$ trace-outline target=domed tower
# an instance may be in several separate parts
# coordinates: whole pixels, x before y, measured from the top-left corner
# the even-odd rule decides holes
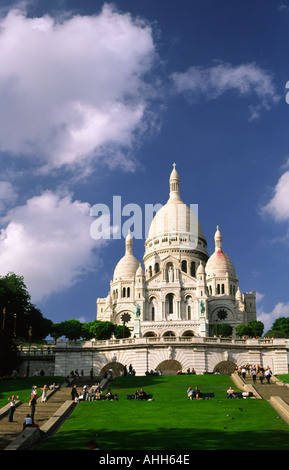
[[[254,293],[246,293],[242,295],[239,286],[239,280],[233,263],[228,255],[223,251],[222,236],[218,225],[214,236],[215,244],[215,251],[210,257],[205,267],[208,296],[209,322],[211,326],[217,323],[229,323],[232,327],[242,324],[248,323],[248,321],[256,319],[256,311],[255,306]],[[246,300],[247,299],[248,308],[246,312]]]
[[[210,257],[206,265],[205,271],[206,271],[208,291],[210,295],[225,295],[235,297],[238,287],[238,278],[236,274],[234,266],[229,256],[222,250],[222,236],[218,225],[214,236],[215,244],[215,251]]]
[[[125,242],[125,254],[116,265],[110,285],[110,293],[105,299],[97,299],[97,320],[109,320],[121,325],[124,321],[134,332],[136,321],[140,323],[138,333],[142,336],[205,336],[211,333],[210,328],[217,322],[225,322],[235,326],[256,319],[255,292],[241,294],[239,287],[239,281],[230,257],[223,251],[222,236],[218,226],[215,235],[215,251],[210,257],[207,251],[207,243],[196,210],[196,205],[187,205],[182,201],[180,193],[180,179],[174,163],[169,180],[169,198],[156,214],[151,223],[145,243],[145,252],[143,257],[144,269],[133,254],[133,240],[129,232]]]
[[[97,299],[97,320],[108,320],[118,324],[123,324],[124,320],[129,326],[133,325],[135,306],[135,277],[140,265],[139,261],[133,256],[133,240],[129,231],[125,241],[125,255],[120,259],[115,268],[112,280],[110,284],[110,310],[108,307],[108,299]]]
[[[195,210],[197,205],[186,205],[182,200],[180,194],[180,179],[174,163],[169,182],[169,198],[164,206],[159,209],[151,223],[145,245],[145,251],[143,259],[145,270],[147,299],[145,319],[149,321],[161,322],[187,320],[198,322],[198,302],[196,297],[197,281],[197,270],[201,262],[205,264],[209,257],[207,250],[207,242],[203,234],[202,228]]]

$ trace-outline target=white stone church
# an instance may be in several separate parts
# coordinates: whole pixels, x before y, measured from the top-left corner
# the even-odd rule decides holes
[[[212,336],[212,326],[227,323],[234,327],[256,319],[256,293],[240,293],[239,280],[232,261],[223,250],[222,237],[218,226],[215,235],[215,252],[210,256],[207,251],[207,242],[195,213],[180,198],[180,179],[174,165],[169,181],[170,187],[169,199],[156,214],[152,221],[145,244],[145,252],[143,258],[144,269],[141,263],[133,254],[133,239],[129,233],[125,241],[125,254],[116,265],[110,285],[110,290],[106,298],[97,298],[97,319],[111,321],[117,324],[125,324],[132,330],[132,337],[159,337],[174,336],[178,337],[195,336],[203,337]]]

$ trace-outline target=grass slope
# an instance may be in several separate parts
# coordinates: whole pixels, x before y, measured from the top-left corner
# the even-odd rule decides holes
[[[265,400],[250,399],[242,400],[226,400],[226,391],[232,382],[229,376],[213,375],[191,376],[166,376],[130,377],[116,378],[111,385],[111,391],[119,395],[119,402],[81,402],[57,433],[39,446],[37,450],[87,450],[89,441],[95,439],[100,450],[248,450],[289,450],[289,427]],[[186,391],[188,387],[198,385],[202,392],[215,392],[215,399],[192,401],[187,399]],[[151,402],[130,401],[126,399],[127,395],[142,387],[156,399]]]
[[[48,386],[54,383],[56,384],[60,383],[61,385],[64,381],[66,377],[50,376],[32,376],[34,377],[17,378],[6,380],[0,381],[0,408],[7,405],[9,397],[11,397],[13,394],[19,396],[19,399],[24,403],[30,400],[32,386],[36,385],[40,389],[42,387],[46,384]],[[38,395],[39,396],[41,395],[41,391],[39,390]]]

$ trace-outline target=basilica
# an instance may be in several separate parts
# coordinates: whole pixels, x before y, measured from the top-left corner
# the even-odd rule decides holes
[[[207,250],[207,242],[197,217],[190,207],[183,202],[180,195],[180,179],[174,163],[169,182],[169,199],[159,210],[152,220],[145,243],[145,250],[142,263],[133,255],[133,238],[129,232],[126,238],[124,256],[120,259],[115,268],[107,297],[97,299],[97,320],[108,321],[118,324],[124,324],[131,329],[132,337],[143,337],[207,337],[213,335],[212,328],[226,322],[234,327],[256,319],[256,292],[240,293],[239,280],[233,263],[230,258],[223,250],[222,236],[218,225],[214,236],[215,250],[210,256]]]

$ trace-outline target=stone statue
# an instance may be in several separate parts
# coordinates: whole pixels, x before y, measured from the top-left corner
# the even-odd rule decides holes
[[[201,315],[204,315],[205,311],[205,306],[203,301],[201,301],[200,304],[200,309]]]
[[[171,266],[170,266],[168,270],[168,278],[169,282],[172,282],[173,280],[173,270]]]
[[[138,305],[135,301],[134,304],[136,307],[135,312],[136,318],[139,318],[140,316],[140,308],[139,303]]]

